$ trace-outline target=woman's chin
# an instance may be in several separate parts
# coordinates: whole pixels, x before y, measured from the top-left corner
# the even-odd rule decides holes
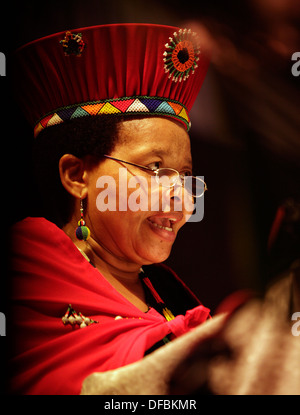
[[[142,265],[147,265],[155,263],[160,263],[166,260],[167,260],[170,255],[172,247],[171,243],[167,248],[167,246],[161,247],[158,246],[154,248],[144,249],[143,252],[140,252],[140,256],[143,260]]]

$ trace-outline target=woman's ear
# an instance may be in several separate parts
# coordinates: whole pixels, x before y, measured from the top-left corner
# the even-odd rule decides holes
[[[67,191],[72,195],[77,198],[84,198],[87,191],[87,183],[86,181],[87,177],[87,173],[84,165],[84,161],[70,154],[66,154],[61,157],[59,164],[59,171],[62,184]]]

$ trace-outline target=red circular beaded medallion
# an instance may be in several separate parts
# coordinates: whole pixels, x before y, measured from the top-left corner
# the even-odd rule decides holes
[[[189,75],[194,73],[195,69],[198,67],[197,63],[199,59],[200,50],[199,47],[197,34],[189,29],[180,29],[179,31],[173,33],[173,37],[169,37],[169,43],[165,44],[166,50],[163,55],[164,57],[163,61],[165,62],[164,68],[166,73],[169,73],[169,78],[176,82],[188,79]]]

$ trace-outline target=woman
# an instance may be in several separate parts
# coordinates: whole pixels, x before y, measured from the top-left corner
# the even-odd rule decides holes
[[[210,313],[171,270],[159,264],[168,257],[178,232],[190,215],[193,198],[202,197],[206,187],[201,178],[192,178],[191,152],[188,131],[190,124],[188,114],[204,79],[208,64],[207,59],[199,47],[197,35],[189,31],[166,26],[131,24],[101,26],[60,33],[33,42],[17,51],[15,85],[21,106],[34,128],[36,171],[49,213],[43,218],[27,218],[14,226],[12,242],[12,321],[15,339],[11,369],[11,392],[26,394],[79,394],[84,379],[90,374],[120,367],[139,360],[154,349],[187,332],[207,319]]]

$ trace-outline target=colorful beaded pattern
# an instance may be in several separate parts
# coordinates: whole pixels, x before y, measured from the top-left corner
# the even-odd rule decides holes
[[[47,127],[62,123],[68,120],[70,120],[85,116],[92,116],[104,114],[118,115],[122,115],[126,114],[131,115],[163,115],[172,117],[185,122],[188,131],[190,127],[190,121],[186,107],[177,101],[158,97],[135,96],[133,97],[125,97],[117,99],[112,99],[89,102],[62,107],[44,116],[36,125],[34,129],[34,137],[36,137],[41,131]]]
[[[81,217],[79,221],[78,222],[78,226],[75,231],[75,235],[78,240],[83,240],[85,241],[89,239],[90,235],[90,230],[86,225],[86,223],[84,219],[84,213],[83,202],[81,198],[80,199],[80,207]]]
[[[67,31],[64,39],[60,41],[61,46],[62,45],[64,52],[65,56],[75,55],[76,56],[81,56],[82,53],[85,47],[85,43],[82,39],[82,34],[80,33],[74,34],[69,31]]]
[[[184,81],[188,78],[191,73],[193,74],[198,65],[197,64],[199,57],[200,51],[198,43],[198,38],[196,33],[186,29],[179,29],[178,33],[174,31],[173,37],[169,37],[169,43],[165,43],[166,50],[163,54],[164,68],[166,73],[169,73],[169,78],[176,82],[179,80],[179,82]]]
[[[73,309],[71,304],[69,304],[68,308],[62,319],[63,324],[65,325],[69,324],[74,327],[77,325],[81,328],[87,327],[88,326],[92,324],[96,324],[99,322],[87,317],[85,317],[81,312],[77,312]]]

